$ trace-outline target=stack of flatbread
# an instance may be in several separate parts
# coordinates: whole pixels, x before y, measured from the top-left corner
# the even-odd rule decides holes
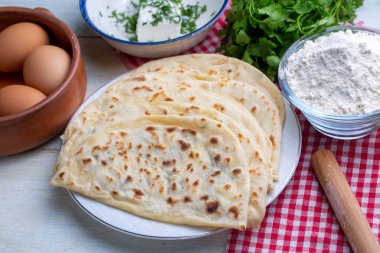
[[[284,118],[284,106],[281,94],[275,85],[263,74],[253,67],[239,60],[215,54],[194,54],[163,59],[150,62],[130,72],[121,80],[110,87],[71,121],[63,137],[64,143],[57,162],[55,174],[50,184],[69,189],[101,202],[150,219],[173,223],[242,229],[259,226],[265,214],[266,194],[273,190],[279,164],[282,129]]]

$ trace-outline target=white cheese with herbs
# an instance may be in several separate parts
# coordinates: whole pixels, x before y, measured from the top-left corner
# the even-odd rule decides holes
[[[146,0],[140,2],[140,7],[139,14],[137,22],[136,30],[137,40],[140,42],[145,42],[162,41],[178,37],[181,35],[181,1],[165,0]]]

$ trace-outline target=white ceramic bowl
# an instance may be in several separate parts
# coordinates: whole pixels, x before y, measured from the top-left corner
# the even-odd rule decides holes
[[[202,41],[211,30],[228,5],[229,0],[195,0],[194,3],[197,2],[207,4],[207,11],[197,21],[197,29],[193,32],[183,35],[179,37],[163,41],[153,42],[140,42],[130,41],[123,35],[123,31],[115,25],[115,20],[109,16],[113,9],[119,12],[128,8],[131,4],[131,0],[80,0],[80,9],[83,17],[87,24],[96,32],[100,35],[113,47],[125,53],[136,56],[148,58],[156,58],[169,56],[178,54],[189,49]],[[182,2],[190,2],[189,0],[185,0]]]

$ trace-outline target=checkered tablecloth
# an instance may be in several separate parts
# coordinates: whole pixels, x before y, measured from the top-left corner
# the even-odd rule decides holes
[[[332,150],[341,166],[354,193],[374,232],[380,240],[380,131],[360,140],[352,141],[335,140],[322,135],[312,128],[302,115],[298,114],[302,131],[302,150],[300,160],[294,176],[287,187],[267,209],[267,214],[259,230],[253,230],[249,229],[245,231],[232,230],[229,239],[226,249],[227,253],[238,252],[350,252],[350,247],[328,202],[312,170],[310,163],[311,155],[319,149],[328,149]],[[218,21],[215,27],[205,40],[185,53],[212,53],[219,46],[220,40],[217,35],[218,31],[226,26],[225,14]],[[133,69],[149,60],[130,56],[120,53],[121,58],[128,69]]]

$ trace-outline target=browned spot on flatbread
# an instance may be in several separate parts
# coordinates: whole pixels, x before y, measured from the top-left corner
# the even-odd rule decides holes
[[[253,106],[250,111],[252,111],[250,112],[254,114],[256,112],[257,108],[256,106]]]
[[[83,164],[87,164],[91,162],[93,160],[90,158],[83,158],[82,161]]]
[[[199,185],[199,180],[197,178],[197,180],[193,182],[193,186],[195,186],[195,187]]]
[[[150,102],[153,101],[160,96],[165,94],[165,92],[164,91],[160,91],[154,94],[153,95],[150,101]]]
[[[226,184],[224,187],[225,190],[229,190],[231,187],[231,185],[230,184]]]
[[[100,191],[100,187],[96,185],[95,184],[95,189],[98,191]]]
[[[98,145],[96,145],[96,146],[92,148],[92,153],[96,152],[94,151],[102,150],[102,148]]]
[[[129,183],[133,181],[133,180],[132,176],[128,175],[125,180],[125,183]]]
[[[232,172],[234,176],[237,176],[243,171],[239,168],[237,168],[232,171]]]
[[[105,176],[105,177],[107,181],[107,182],[112,183],[114,182],[113,178],[109,177],[110,176]]]
[[[144,194],[140,189],[135,188],[133,189],[134,195],[134,197],[136,198],[140,198],[145,195]]]
[[[142,144],[138,144],[137,147],[137,149],[141,149],[142,148]]]
[[[186,109],[196,110],[200,109],[200,107],[194,105],[189,107]]]
[[[177,185],[174,181],[171,186],[172,191],[176,191],[177,189]]]
[[[144,114],[147,115],[151,115],[151,113],[149,111],[145,110]]]
[[[225,163],[228,165],[231,161],[231,158],[230,157],[226,157],[225,159]]]
[[[208,195],[204,195],[200,197],[200,201],[201,200],[207,201],[209,197]]]
[[[190,149],[191,144],[190,143],[186,143],[186,142],[182,140],[178,140],[178,142],[180,146],[181,151],[186,151],[189,147]]]
[[[231,206],[233,207],[230,207],[228,211],[230,212],[228,213],[231,213],[234,218],[237,219],[239,215],[238,208],[235,206]]]
[[[271,134],[270,136],[270,140],[272,144],[273,147],[277,146],[276,145],[275,137]]]
[[[215,201],[211,202],[208,202],[204,205],[206,205],[206,209],[207,213],[212,214],[216,212],[219,207],[219,201]]]
[[[171,160],[166,160],[162,162],[162,165],[166,167],[172,166],[175,165],[176,161],[175,159]]]
[[[221,112],[224,112],[225,110],[224,106],[220,104],[215,104],[214,103],[213,108]]]
[[[186,170],[191,170],[193,168],[193,164],[187,164],[187,166]]]
[[[158,67],[153,71],[157,72],[163,69],[160,67]]]
[[[166,97],[164,101],[170,101],[168,102],[173,101],[175,100],[169,97]]]
[[[221,171],[219,170],[217,171],[216,171],[212,174],[210,175],[213,177],[217,176],[221,174]]]
[[[170,198],[167,198],[167,203],[171,205],[172,205],[176,204],[177,200],[176,202],[172,197],[168,197]]]
[[[221,128],[222,126],[219,122],[217,125],[218,128]]]
[[[194,96],[193,96],[189,98],[190,103],[191,102],[195,101],[196,97]]]
[[[138,82],[145,81],[146,81],[146,77],[143,75],[139,76],[138,76],[131,79],[131,80],[136,81],[140,81]]]
[[[149,91],[149,92],[153,91],[151,88],[145,85],[141,86],[140,86],[133,88],[134,91],[143,90]],[[143,79],[142,81],[144,81]]]
[[[147,126],[145,130],[149,132],[156,130],[154,129],[156,128],[152,126],[148,126],[148,128]]]
[[[198,133],[194,130],[192,129],[191,129],[184,129],[180,130],[184,133],[187,133],[194,136]]]
[[[218,138],[217,137],[214,137],[210,138],[210,143],[213,144],[217,144],[218,142]]]
[[[214,184],[215,182],[215,180],[213,179],[209,179],[209,181],[208,181],[210,184]]]
[[[65,172],[61,172],[59,175],[59,178],[63,179],[63,178],[65,174]]]
[[[170,133],[176,130],[178,128],[176,127],[168,127],[170,128],[166,128],[166,131]]]
[[[186,203],[187,203],[192,201],[190,197],[189,196],[185,196],[183,201]]]
[[[123,131],[122,131],[119,133],[121,137],[126,137],[127,136],[127,132]]]
[[[104,166],[107,166],[107,162],[105,160],[101,160],[101,164]]]
[[[112,98],[112,101],[117,102],[120,100],[116,97],[114,95]]]
[[[155,145],[155,148],[161,150],[165,150],[166,149],[165,146],[158,144],[160,145]]]
[[[221,159],[221,155],[220,154],[216,154],[214,157],[215,162],[220,162]]]
[[[113,190],[112,189],[112,194],[115,195],[119,195],[119,193],[117,191]]]
[[[198,158],[199,157],[199,153],[192,151],[190,151],[189,156],[189,158],[193,158],[191,159]]]

